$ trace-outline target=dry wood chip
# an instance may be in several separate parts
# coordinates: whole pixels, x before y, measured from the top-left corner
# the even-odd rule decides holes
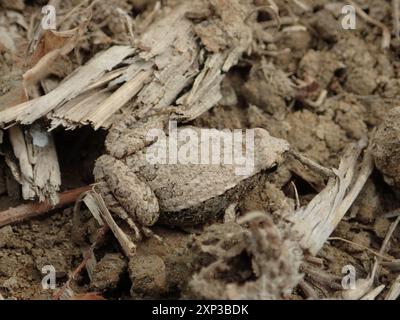
[[[0,113],[0,124],[17,120],[23,124],[30,124],[42,117],[59,106],[75,97],[84,91],[92,82],[97,80],[104,75],[106,71],[110,71],[124,59],[128,56],[134,53],[134,49],[128,46],[114,46],[97,55],[85,65],[78,69],[60,84],[57,88],[45,95],[31,101],[7,109]]]
[[[392,285],[387,294],[385,298],[385,300],[397,300],[400,295],[400,274],[395,280]]]
[[[294,224],[293,230],[302,236],[301,244],[304,249],[308,250],[311,254],[316,255],[334,230],[358,195],[372,171],[373,167],[373,162],[369,150],[365,154],[361,169],[357,171],[358,158],[366,145],[365,141],[361,141],[357,144],[348,149],[341,162],[338,170],[335,170],[336,177],[330,179],[325,189],[316,196],[308,205],[297,210],[291,218]]]

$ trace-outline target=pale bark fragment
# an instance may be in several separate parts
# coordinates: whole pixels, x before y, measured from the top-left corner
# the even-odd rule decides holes
[[[33,179],[34,181],[33,169],[29,159],[27,146],[25,140],[24,134],[20,126],[15,126],[9,129],[9,136],[13,149],[15,155],[19,162],[20,174],[19,176],[22,187],[22,195],[25,200],[30,200],[34,199],[36,193],[32,185]]]
[[[139,92],[146,80],[150,78],[152,72],[146,71],[141,71],[136,77],[129,81],[124,84],[118,89],[99,105],[96,108],[88,118],[88,121],[93,124],[93,125],[96,130],[100,128],[104,123],[108,119],[117,111],[136,95]]]
[[[385,300],[397,300],[400,295],[400,274],[395,280],[392,285],[390,289],[385,298]]]
[[[122,249],[124,253],[127,257],[131,257],[135,254],[136,250],[136,246],[116,223],[108,209],[103,199],[99,194],[94,191],[91,191],[86,195],[87,199],[86,198],[85,203],[89,201],[90,205],[88,208],[93,213],[96,220],[100,218],[98,217],[99,213],[104,223],[108,225],[110,229],[120,244]]]
[[[29,144],[32,148],[31,153],[31,162],[33,166],[34,174],[34,179],[33,184],[37,195],[40,201],[48,200],[54,205],[59,202],[58,194],[61,184],[61,175],[56,148],[52,134],[47,132],[38,126],[33,126],[29,133],[32,140]],[[42,142],[35,143],[36,136],[39,136],[48,141]]]
[[[372,172],[373,166],[372,158],[369,149],[366,151],[361,168],[357,170],[358,159],[362,151],[366,145],[365,141],[361,141],[357,144],[348,149],[339,166],[339,170],[335,170],[336,177],[330,179],[325,189],[316,196],[308,205],[297,210],[290,219],[294,224],[293,231],[298,233],[301,237],[301,244],[304,250],[308,250],[311,254],[316,255],[344,216],[362,189],[366,181]]]
[[[88,116],[92,113],[96,111],[98,105],[99,105],[111,95],[111,92],[105,89],[103,90],[97,90],[95,89],[91,91],[83,94],[71,100],[56,110],[50,117],[51,121],[51,131],[61,125],[68,130],[72,130],[82,125],[88,124]]]
[[[32,127],[30,131],[23,132],[20,126],[15,126],[9,129],[10,139],[14,153],[19,162],[19,172],[14,171],[16,168],[11,168],[17,181],[22,185],[22,195],[25,200],[32,200],[38,197],[40,201],[49,199],[52,204],[58,204],[58,198],[57,194],[61,184],[61,175],[55,145],[52,135],[48,133],[44,130],[37,126]],[[35,143],[35,139],[43,140]]]
[[[386,285],[380,285],[361,298],[361,300],[375,300],[378,295],[384,290],[385,286]]]
[[[75,97],[85,90],[87,87],[106,73],[106,71],[110,71],[124,59],[135,52],[134,48],[126,46],[115,46],[97,55],[85,65],[78,69],[62,82],[58,87],[47,94],[38,98],[5,110],[6,111],[0,112],[0,123],[12,122],[17,120],[23,124],[30,124],[45,115],[59,106]]]
[[[190,92],[178,100],[177,103],[183,106],[182,116],[182,120],[187,121],[191,121],[215,105],[221,100],[222,96],[220,89],[220,86],[224,77],[221,71],[225,58],[223,54],[216,53],[208,58],[203,69],[199,75],[197,76]]]
[[[62,124],[69,129],[90,123],[96,129],[109,126],[112,120],[112,116],[132,100],[128,107],[133,108],[136,116],[141,117],[160,112],[171,106],[178,105],[178,113],[184,121],[192,120],[217,104],[221,98],[220,86],[225,73],[236,64],[244,53],[250,51],[253,40],[251,27],[245,22],[254,5],[236,0],[227,2],[220,0],[200,0],[193,3],[183,2],[176,7],[159,9],[159,19],[154,21],[134,44],[134,47],[115,46],[91,59],[86,65],[81,67],[59,84],[59,86],[40,98],[0,111],[0,124],[20,123],[29,124],[46,115],[52,122],[52,128]],[[93,103],[98,97],[88,98],[89,106],[82,112],[77,111],[78,107],[83,109],[81,94],[91,92],[95,95],[106,86],[112,94],[101,104]],[[211,27],[219,31],[219,35],[204,32],[198,35],[195,26],[199,23],[194,20],[190,20],[188,16],[201,18],[204,14],[209,15]],[[223,45],[216,51],[211,50],[206,44],[220,42],[223,37]],[[141,77],[136,74],[137,70],[152,70],[148,77]],[[123,66],[116,70],[111,70],[122,63]],[[135,86],[133,92],[129,92],[130,86]],[[75,109],[72,102],[77,104]],[[135,77],[139,78],[132,82]]]

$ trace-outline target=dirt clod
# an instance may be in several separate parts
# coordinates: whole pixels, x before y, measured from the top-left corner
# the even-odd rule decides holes
[[[301,277],[299,273],[299,266],[301,259],[301,253],[292,240],[285,238],[284,233],[278,230],[271,220],[267,219],[258,226],[253,222],[252,231],[248,231],[239,225],[233,224],[214,225],[206,229],[205,233],[195,239],[191,246],[198,254],[198,265],[203,267],[193,275],[188,287],[188,294],[197,298],[210,299],[280,299],[285,295],[290,293],[292,289]],[[262,241],[264,236],[267,243]],[[261,240],[261,244],[256,242]]]
[[[156,255],[138,255],[129,261],[129,272],[132,283],[131,292],[132,297],[137,298],[149,298],[160,297],[167,291],[167,283],[165,265],[163,259]]]
[[[115,289],[118,285],[125,270],[126,272],[127,264],[122,255],[118,253],[112,254],[111,253],[105,255],[96,265],[93,271],[93,277],[91,282],[91,286],[96,290],[101,290],[103,291],[111,289]]]
[[[400,188],[400,107],[397,107],[390,110],[384,121],[379,127],[375,135],[374,142],[374,157],[377,168],[383,173],[386,182],[393,187]]]

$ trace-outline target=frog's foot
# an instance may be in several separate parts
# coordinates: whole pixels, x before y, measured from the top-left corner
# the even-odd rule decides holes
[[[141,229],[146,238],[153,238],[160,242],[160,243],[164,243],[164,239],[160,236],[154,233],[150,228],[145,227],[141,226],[143,227]]]
[[[136,234],[140,233],[139,229],[150,227],[158,220],[159,214],[159,206],[157,198],[149,186],[138,178],[135,173],[130,170],[123,162],[105,154],[97,160],[94,171],[96,181],[102,182],[99,185],[102,189],[103,196],[110,210],[114,212],[129,224]]]

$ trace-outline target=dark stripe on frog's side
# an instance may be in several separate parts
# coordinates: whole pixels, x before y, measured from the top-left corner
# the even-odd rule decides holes
[[[267,170],[267,172],[261,172],[248,179],[244,180],[235,187],[227,191],[221,195],[210,199],[196,206],[177,212],[166,212],[162,211],[159,218],[158,223],[171,226],[188,227],[199,225],[216,220],[222,216],[226,208],[232,203],[237,202],[260,180],[261,176],[274,170]]]

